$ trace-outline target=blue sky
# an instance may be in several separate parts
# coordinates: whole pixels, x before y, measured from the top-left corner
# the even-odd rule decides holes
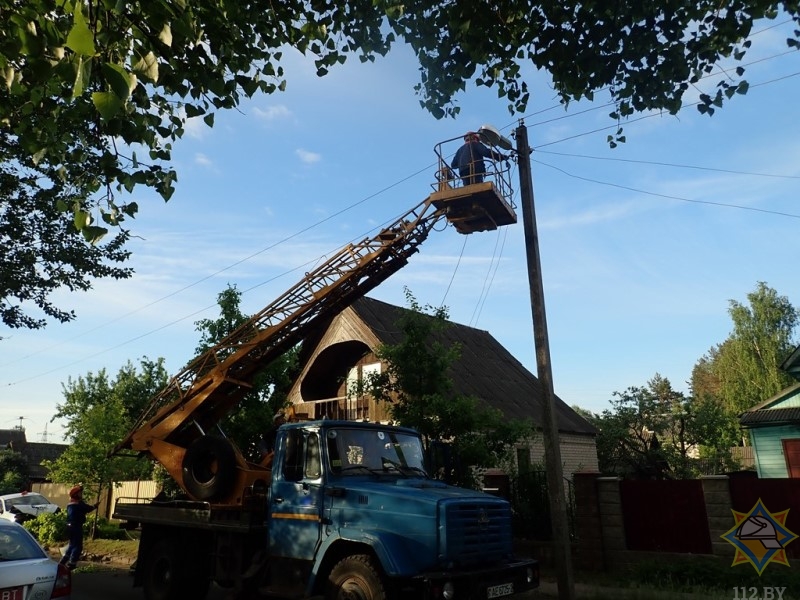
[[[615,392],[646,383],[656,372],[669,379],[677,390],[686,391],[693,364],[730,334],[729,299],[743,302],[761,280],[800,306],[800,282],[791,268],[800,220],[800,122],[798,112],[800,61],[784,44],[792,24],[762,29],[746,59],[750,93],[736,98],[710,118],[689,107],[677,115],[647,114],[624,125],[627,142],[612,150],[605,141],[613,126],[605,97],[561,107],[544,74],[529,73],[533,97],[525,115],[511,116],[494,91],[470,87],[458,97],[460,117],[438,121],[421,109],[413,90],[418,75],[414,57],[403,46],[371,65],[352,60],[320,80],[309,59],[287,52],[288,91],[243,103],[239,110],[218,114],[213,130],[193,122],[173,153],[180,180],[169,204],[143,189],[134,192],[141,214],[131,223],[134,277],[126,281],[100,281],[86,294],[58,294],[58,301],[79,314],[72,324],[51,323],[44,331],[0,330],[0,428],[24,423],[30,440],[60,441],[62,423],[50,423],[67,379],[106,369],[112,377],[126,361],[162,357],[173,374],[192,357],[199,338],[194,321],[216,316],[216,295],[231,283],[243,291],[243,311],[255,313],[293,285],[309,269],[350,241],[362,239],[426,198],[434,180],[434,145],[488,122],[509,136],[522,116],[534,151],[532,169],[555,392],[567,402],[600,412]],[[369,295],[403,306],[406,286],[422,305],[448,305],[452,320],[489,331],[535,374],[536,370],[521,213],[518,225],[465,237],[449,229],[433,232],[409,265]],[[714,90],[714,78],[702,81],[687,99]]]

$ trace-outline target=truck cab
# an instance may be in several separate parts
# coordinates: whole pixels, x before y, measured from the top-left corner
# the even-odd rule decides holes
[[[285,425],[279,430],[268,499],[269,581],[285,579],[287,573],[295,572],[307,595],[322,594],[338,599],[338,589],[361,590],[348,598],[382,598],[405,591],[413,598],[498,598],[529,590],[538,585],[538,568],[535,561],[515,560],[512,551],[511,509],[507,501],[481,492],[453,487],[431,478],[425,470],[423,448],[419,434],[411,429],[372,423],[326,420]]]

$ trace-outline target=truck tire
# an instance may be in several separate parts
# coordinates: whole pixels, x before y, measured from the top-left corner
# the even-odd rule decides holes
[[[335,565],[329,576],[326,593],[325,600],[388,600],[381,574],[369,555],[354,555],[345,558]]]
[[[143,589],[146,600],[173,600],[177,598],[190,598],[194,600],[203,600],[207,595],[210,585],[210,581],[203,569],[193,569],[190,561],[183,551],[178,548],[176,542],[169,540],[161,540],[153,548],[146,560],[143,581]]]
[[[197,500],[213,500],[223,496],[228,492],[235,479],[236,471],[236,460],[234,450],[226,439],[210,436],[203,436],[192,443],[187,450],[182,463],[184,485],[188,493]]]

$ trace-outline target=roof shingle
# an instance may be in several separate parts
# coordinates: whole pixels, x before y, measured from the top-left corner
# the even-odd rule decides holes
[[[456,392],[480,398],[503,412],[509,419],[530,419],[539,427],[543,421],[543,389],[538,379],[529,371],[488,332],[456,323],[452,323],[441,332],[439,341],[447,345],[458,343],[461,349],[460,359],[453,364],[451,374]],[[398,319],[406,309],[373,299],[364,297],[354,302],[352,308],[384,344],[395,345],[402,341],[402,334],[396,326]],[[556,395],[555,399],[558,429],[562,432],[596,435],[597,430]]]

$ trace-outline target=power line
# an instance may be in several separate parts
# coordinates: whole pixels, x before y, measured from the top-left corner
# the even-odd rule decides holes
[[[691,203],[731,208],[788,217],[800,219],[800,214],[795,214],[734,204],[710,201],[698,200],[654,192],[614,183],[576,175],[561,168],[535,159],[534,162],[553,169],[573,178],[589,182],[652,196],[681,201]]]
[[[611,125],[605,126],[566,137],[553,141],[541,144],[534,148],[538,152],[541,148],[561,143],[566,141],[609,130],[617,130],[620,126],[619,122]],[[750,89],[761,87],[798,76],[800,72],[796,72],[759,83],[750,85]],[[628,119],[624,122],[624,126],[658,116],[663,116],[663,111],[659,111],[654,113],[643,115],[632,119]],[[683,105],[678,111],[699,105],[702,102],[699,101]],[[553,121],[546,121],[530,125],[536,126],[548,123]]]
[[[453,273],[446,289],[444,295],[440,304],[440,307],[443,307],[452,285],[464,254],[464,251],[466,247],[468,236],[465,235],[460,254],[459,254],[457,262],[453,271]]]
[[[771,178],[800,179],[800,176],[745,171],[726,169],[660,161],[652,161],[631,159],[612,157],[607,157],[565,153],[542,150],[537,150],[537,154],[545,154],[587,159],[630,163],[635,164],[642,164],[707,171],[749,176],[754,176]]]

